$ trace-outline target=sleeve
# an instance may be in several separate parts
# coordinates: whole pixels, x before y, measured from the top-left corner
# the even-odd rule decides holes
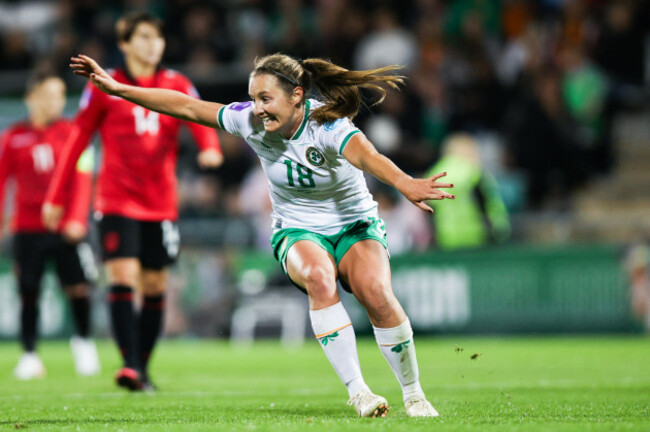
[[[319,137],[319,141],[324,148],[334,150],[340,155],[342,155],[344,148],[352,137],[356,134],[362,132],[347,118],[341,118],[332,122],[323,124]]]
[[[219,111],[217,117],[217,121],[220,129],[237,136],[243,137],[246,135],[246,131],[251,128],[251,118],[253,105],[251,101],[246,101],[244,102],[236,102],[222,107]]]
[[[5,186],[10,173],[10,169],[12,165],[10,158],[11,158],[11,153],[8,146],[9,137],[9,133],[6,131],[0,135],[0,230],[3,225],[4,219]]]
[[[63,147],[63,151],[55,169],[53,176],[46,195],[45,202],[51,203],[55,205],[64,205],[63,198],[64,191],[66,187],[70,182],[74,174],[76,164],[87,145],[92,135],[97,128],[104,117],[105,107],[105,96],[90,83],[85,89],[80,100],[80,109],[75,119],[73,127]]]
[[[79,103],[79,110],[75,119],[75,123],[81,128],[94,132],[99,126],[105,114],[106,101],[107,95],[100,91],[92,84],[88,82],[81,96]]]
[[[78,160],[74,176],[72,180],[71,189],[72,191],[70,201],[67,206],[64,221],[65,222],[73,221],[78,222],[86,226],[88,221],[88,216],[90,209],[91,196],[93,180],[94,152],[93,147],[88,147]]]
[[[188,127],[196,142],[198,147],[202,150],[213,149],[221,153],[221,149],[218,137],[216,131],[212,128],[208,127],[192,122],[184,122],[187,127]],[[181,88],[178,90],[194,98],[199,99],[200,97],[196,89],[189,79],[181,75],[180,75],[179,83]]]

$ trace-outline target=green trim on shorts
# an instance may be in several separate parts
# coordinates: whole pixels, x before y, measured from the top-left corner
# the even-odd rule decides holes
[[[386,234],[384,221],[380,218],[368,217],[344,226],[338,233],[329,236],[316,233],[307,230],[292,228],[282,229],[276,232],[272,235],[270,240],[274,256],[280,263],[286,275],[288,273],[286,267],[286,260],[288,252],[292,245],[297,242],[303,240],[308,240],[313,242],[322,248],[334,258],[337,265],[353,244],[359,241],[369,239],[378,240],[387,250],[388,246],[386,238]]]

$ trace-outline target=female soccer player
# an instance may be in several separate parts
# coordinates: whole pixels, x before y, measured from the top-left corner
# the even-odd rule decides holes
[[[36,71],[27,84],[26,101],[30,118],[9,127],[0,137],[0,227],[2,223],[5,183],[12,177],[16,184],[15,211],[13,217],[13,251],[21,301],[20,336],[24,352],[13,373],[22,381],[45,375],[44,365],[36,353],[38,306],[42,278],[47,260],[54,261],[60,282],[71,302],[71,307],[78,335],[70,340],[77,372],[81,375],[96,375],[101,368],[94,342],[90,338],[90,283],[97,273],[89,244],[82,241],[86,233],[92,182],[92,157],[90,153],[83,157],[66,185],[62,200],[65,213],[62,223],[56,225],[53,234],[40,222],[41,207],[55,168],[59,161],[65,141],[73,128],[72,123],[61,116],[65,105],[65,84],[57,75],[45,69]],[[90,157],[90,164],[84,163]]]
[[[154,390],[148,371],[148,365],[162,327],[168,274],[166,268],[177,259],[180,241],[177,225],[177,183],[175,170],[178,151],[178,133],[181,121],[149,111],[121,99],[107,96],[89,84],[82,95],[79,112],[75,120],[76,132],[67,141],[61,164],[55,171],[43,209],[44,224],[52,229],[57,224],[61,211],[61,197],[76,161],[94,133],[99,130],[102,139],[103,159],[95,202],[95,209],[98,216],[103,259],[110,290],[108,297],[114,336],[123,359],[123,366],[114,377],[119,385],[130,390]],[[119,19],[116,24],[117,43],[124,56],[125,66],[110,72],[115,81],[146,87],[162,87],[198,97],[192,83],[180,73],[159,67],[165,46],[161,22],[149,13],[136,11]],[[201,150],[198,161],[202,167],[218,167],[222,161],[217,135],[214,130],[189,122],[189,129]],[[139,313],[134,312],[134,292],[142,294],[142,306]]]
[[[455,197],[439,189],[454,186],[436,181],[445,173],[425,179],[414,179],[403,172],[388,159],[377,152],[372,144],[351,122],[360,107],[360,87],[373,89],[385,96],[381,83],[395,88],[403,80],[398,76],[384,74],[397,68],[393,66],[374,70],[350,71],[321,59],[296,60],[280,53],[257,59],[249,81],[250,101],[225,105],[198,100],[170,90],[135,87],[117,82],[92,59],[82,55],[72,59],[71,66],[76,74],[88,77],[101,90],[156,111],[182,119],[220,128],[244,138],[259,156],[270,183],[274,230],[271,240],[275,255],[292,281],[309,295],[312,327],[330,362],[349,391],[351,403],[361,417],[385,416],[389,405],[383,397],[373,394],[365,383],[361,373],[351,321],[338,297],[336,281],[337,277],[367,310],[379,346],[401,385],[407,415],[414,417],[436,417],[438,413],[427,400],[420,385],[418,368],[410,323],[392,290],[384,224],[377,216],[377,205],[367,189],[363,175],[364,171],[395,187],[408,199],[423,210],[431,212],[425,201]],[[322,102],[307,98],[312,82],[323,97]]]

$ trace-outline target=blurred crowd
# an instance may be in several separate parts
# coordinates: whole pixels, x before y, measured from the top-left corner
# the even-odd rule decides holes
[[[29,69],[40,62],[49,61],[77,88],[83,83],[66,72],[69,55],[83,52],[110,66],[120,62],[113,29],[116,18],[129,9],[148,9],[165,20],[167,44],[164,64],[182,70],[194,80],[203,98],[223,102],[247,99],[247,72],[256,56],[279,51],[301,58],[324,57],[347,68],[364,69],[393,64],[403,65],[408,81],[402,92],[393,92],[381,105],[373,107],[371,95],[356,122],[379,149],[412,175],[423,175],[441,158],[444,140],[458,131],[471,135],[477,143],[481,168],[493,175],[508,212],[536,210],[557,202],[593,179],[607,174],[615,164],[612,139],[612,118],[619,109],[636,109],[647,102],[650,25],[650,1],[644,0],[280,0],[240,0],[6,1],[0,1],[0,71]],[[220,170],[207,174],[185,169],[181,174],[181,208],[183,216],[249,215],[265,227],[269,207],[264,181],[253,153],[238,139],[222,133],[221,140],[226,162]],[[426,228],[429,221],[388,189],[371,183],[389,230],[404,250],[427,246],[435,232]],[[181,167],[194,164],[193,146],[182,146]]]

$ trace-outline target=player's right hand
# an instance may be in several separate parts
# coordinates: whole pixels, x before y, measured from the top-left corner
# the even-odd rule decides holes
[[[220,151],[218,151],[215,149],[208,149],[201,151],[198,155],[197,160],[200,168],[205,169],[215,169],[222,165],[223,161],[223,156]]]
[[[71,59],[70,68],[73,69],[73,73],[90,79],[93,84],[100,90],[111,95],[117,94],[121,86],[122,85],[112,78],[96,61],[89,57],[79,53],[78,57],[72,57]]]
[[[85,236],[87,232],[86,226],[80,222],[74,221],[70,221],[65,223],[61,230],[61,233],[66,241],[73,244],[79,243]]]
[[[45,202],[42,208],[42,221],[44,225],[49,231],[56,232],[59,225],[63,216],[64,211],[62,206]]]

